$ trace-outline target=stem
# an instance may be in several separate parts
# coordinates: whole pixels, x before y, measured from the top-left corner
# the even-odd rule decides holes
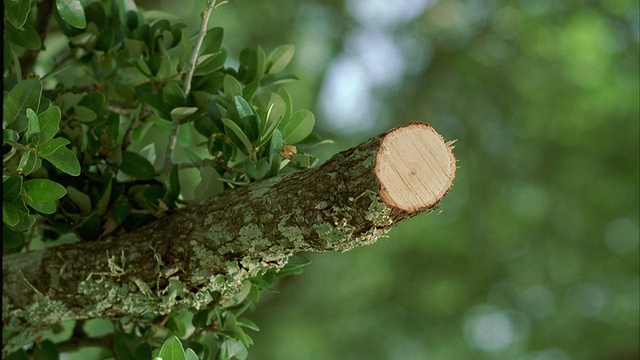
[[[216,5],[216,0],[209,0],[205,9],[201,15],[202,17],[202,22],[187,68],[187,73],[185,79],[183,90],[186,98],[189,94],[191,89],[191,84],[197,63],[198,56],[205,36],[207,32],[208,22],[210,15],[215,8],[226,3],[226,1],[223,1]],[[165,161],[162,172],[169,172],[172,166],[172,154],[176,146],[178,133],[179,123],[174,121],[165,156]]]
[[[213,9],[227,2],[225,0],[216,6],[216,0],[209,0],[206,8],[201,15],[202,17],[202,21],[201,25],[187,68],[187,73],[186,75],[183,89],[185,94],[185,97],[189,95],[191,88],[191,83],[192,79],[197,63],[198,56],[205,36],[207,31],[208,23],[209,18]]]

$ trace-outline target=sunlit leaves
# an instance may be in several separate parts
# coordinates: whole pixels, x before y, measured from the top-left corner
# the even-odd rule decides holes
[[[40,157],[48,161],[61,171],[73,176],[77,176],[80,175],[80,165],[77,158],[73,152],[65,147],[59,147],[50,154],[41,154]]]
[[[268,56],[266,68],[266,72],[270,74],[277,74],[283,71],[285,67],[289,64],[293,57],[295,53],[295,49],[294,45],[281,45],[273,50]]]
[[[134,230],[182,205],[183,201],[200,200],[255,181],[312,166],[311,155],[291,152],[295,143],[307,138],[314,125],[314,118],[308,111],[295,109],[290,94],[279,86],[298,78],[284,72],[296,52],[292,45],[285,45],[266,52],[259,46],[247,48],[232,56],[238,63],[232,67],[228,64],[222,28],[208,29],[196,61],[190,92],[184,90],[185,76],[195,38],[185,31],[186,25],[147,13],[145,19],[131,0],[97,1],[55,0],[54,14],[60,47],[68,45],[69,56],[57,58],[58,42],[51,46],[56,61],[38,63],[36,76],[23,79],[21,52],[25,49],[42,50],[41,36],[35,30],[35,0],[9,0],[6,4],[5,90],[3,116],[3,222],[4,248],[13,252],[24,250],[25,238],[23,232],[33,229],[36,220],[48,230],[36,232],[44,243],[72,231],[82,240],[96,240]],[[278,275],[271,271],[258,279],[243,282],[238,295],[193,321],[200,329],[215,323],[217,328],[205,330],[214,334],[215,348],[204,347],[198,340],[189,342],[190,349],[184,349],[178,338],[169,338],[162,347],[152,352],[150,344],[142,344],[136,336],[118,333],[113,338],[113,355],[119,358],[151,358],[156,355],[164,359],[245,358],[252,341],[245,331],[259,329],[253,322],[238,316],[259,298],[260,289],[274,287]],[[182,338],[187,334],[187,322],[173,315],[168,322],[157,326]],[[45,340],[33,347],[35,358],[58,358],[56,347]],[[175,133],[177,137],[175,149],[168,146]]]
[[[162,360],[187,360],[186,355],[183,347],[180,341],[177,337],[173,336],[167,339],[161,348],[159,356]]]
[[[24,182],[23,186],[22,186],[28,196],[34,200],[43,202],[48,201],[53,201],[58,199],[62,197],[66,194],[66,189],[61,185],[50,180],[46,179],[33,179]]]
[[[86,22],[84,9],[80,0],[56,0],[56,7],[59,14],[62,19],[68,24],[76,28],[82,29],[86,27]]]
[[[283,141],[288,144],[294,144],[303,140],[311,134],[315,121],[314,115],[309,110],[300,110],[294,113],[293,113],[289,121],[280,126],[280,129],[282,133]]]

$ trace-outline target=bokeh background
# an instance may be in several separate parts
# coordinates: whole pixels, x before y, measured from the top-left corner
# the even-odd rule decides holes
[[[459,171],[452,190],[441,203],[441,212],[419,216],[398,226],[378,243],[342,254],[304,254],[314,262],[300,276],[283,280],[276,294],[268,294],[248,316],[260,326],[248,359],[514,359],[639,359],[639,68],[640,12],[637,0],[574,1],[529,0],[326,0],[232,0],[214,12],[209,25],[225,27],[225,45],[233,58],[245,46],[261,46],[268,51],[281,44],[293,43],[298,51],[290,70],[301,78],[301,82],[288,86],[296,105],[316,112],[318,134],[336,141],[314,152],[322,159],[395,126],[414,121],[429,122],[449,140],[455,139]],[[195,32],[204,1],[147,0],[138,2],[145,9],[159,9],[188,23]]]
[[[209,24],[225,28],[225,46],[236,56],[244,45],[261,46],[268,51],[281,43],[293,43],[298,50],[291,70],[303,80],[289,87],[296,105],[315,110],[318,132],[336,142],[315,152],[323,159],[391,127],[413,121],[429,122],[448,139],[457,139],[455,153],[460,163],[454,187],[441,204],[441,212],[423,215],[401,224],[376,244],[341,254],[306,254],[313,262],[302,275],[282,282],[278,294],[267,294],[249,316],[260,326],[249,359],[639,359],[639,39],[639,7],[635,0],[583,1],[511,1],[355,0],[335,1],[233,0],[215,11]],[[147,3],[184,19],[191,18],[195,31],[203,2],[165,1]]]

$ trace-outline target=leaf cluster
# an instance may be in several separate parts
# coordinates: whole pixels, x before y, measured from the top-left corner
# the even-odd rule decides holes
[[[6,252],[30,251],[35,238],[47,245],[63,236],[71,235],[78,241],[100,241],[108,237],[132,231],[182,206],[252,182],[314,166],[318,159],[303,151],[324,142],[312,133],[315,117],[309,110],[295,109],[289,92],[281,86],[299,79],[284,72],[296,52],[293,45],[280,46],[267,53],[260,47],[243,49],[237,57],[239,64],[235,67],[227,66],[228,54],[223,45],[224,29],[215,27],[208,30],[194,64],[189,63],[198,34],[186,34],[184,23],[167,20],[168,16],[149,17],[130,0],[57,0],[51,9],[34,0],[9,0],[4,3],[5,19],[3,114],[3,247]],[[291,259],[291,264],[279,273],[269,272],[252,280],[243,302],[227,308],[215,305],[205,313],[196,312],[190,325],[201,336],[213,336],[217,345],[206,350],[190,343],[197,357],[218,353],[218,358],[243,358],[251,341],[243,329],[257,330],[255,324],[238,316],[257,301],[261,290],[273,289],[278,276],[297,273],[306,262]],[[143,329],[118,332],[135,340],[123,340],[133,359],[139,352],[152,354]],[[188,337],[185,319],[171,316],[161,327],[161,339],[173,334],[183,338]],[[193,358],[189,351],[182,350],[175,338],[169,338],[156,355],[164,359]],[[41,52],[45,37],[51,33],[65,39],[67,46],[52,55]],[[42,31],[37,23],[48,15],[54,23],[48,33]],[[185,92],[184,85],[188,67],[195,65],[190,91]],[[38,75],[31,73],[28,58],[37,56]],[[35,349],[50,347],[43,341]],[[119,353],[118,358],[131,358]]]

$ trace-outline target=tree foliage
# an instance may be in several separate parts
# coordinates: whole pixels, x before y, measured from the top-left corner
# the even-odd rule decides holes
[[[291,96],[283,85],[298,79],[284,71],[296,52],[293,45],[281,45],[267,52],[260,47],[241,50],[233,67],[223,44],[224,29],[215,27],[193,34],[185,33],[186,24],[168,20],[169,14],[149,17],[130,0],[81,1],[77,0],[15,0],[5,1],[3,147],[3,248],[6,253],[22,252],[66,242],[99,241],[140,228],[179,207],[217,195],[225,189],[239,188],[255,181],[313,166],[318,160],[304,150],[322,142],[312,132],[316,120],[310,111],[293,107]],[[139,359],[157,356],[163,359],[244,359],[252,341],[246,330],[259,330],[254,323],[240,315],[259,300],[261,290],[273,290],[278,277],[298,273],[308,261],[294,256],[279,273],[272,271],[252,279],[234,301],[195,312],[184,311],[161,319],[151,314],[114,321],[107,333],[95,338],[83,322],[67,324],[41,339],[8,357],[22,359],[27,352],[38,358],[57,357],[59,352],[96,343],[120,359]],[[36,71],[39,64],[35,59],[44,51],[55,51],[55,66],[44,73]],[[53,44],[56,39],[62,46],[45,49],[44,42]],[[212,1],[206,3],[208,12],[220,5]],[[73,334],[54,335],[71,326]],[[199,49],[193,45],[199,40],[203,42]],[[194,67],[190,78],[189,67]]]

